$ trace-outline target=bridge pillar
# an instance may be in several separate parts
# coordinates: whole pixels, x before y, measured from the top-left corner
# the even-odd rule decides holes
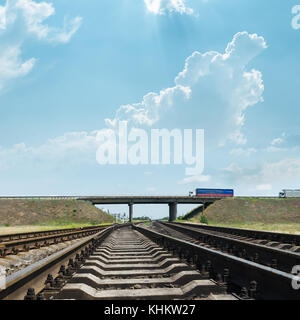
[[[206,203],[203,203],[202,210],[202,214],[204,214],[204,212],[208,207],[209,206],[213,203],[208,202],[204,202]]]
[[[129,208],[129,222],[132,222],[133,212],[133,203],[130,203],[128,204]]]
[[[169,206],[169,222],[171,222],[177,219],[177,204],[176,202],[173,202],[168,204]]]

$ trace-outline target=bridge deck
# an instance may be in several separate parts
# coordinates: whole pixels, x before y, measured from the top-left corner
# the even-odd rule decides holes
[[[218,197],[182,196],[2,196],[0,199],[43,199],[47,200],[68,199],[89,201],[95,204],[131,204],[129,203],[138,204],[161,204],[176,203],[197,204],[208,203],[212,203],[218,200],[222,199],[222,197]]]
[[[194,197],[188,196],[91,196],[89,197],[81,197],[77,199],[93,202],[91,203],[96,204],[127,204],[131,203],[138,204],[153,204],[157,203],[157,204],[180,203],[194,204],[200,203],[198,204],[205,203],[212,203],[216,201],[221,199],[221,197],[198,197],[192,196]]]

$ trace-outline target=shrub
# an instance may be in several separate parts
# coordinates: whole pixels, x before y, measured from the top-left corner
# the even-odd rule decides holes
[[[200,221],[201,223],[208,224],[208,220],[206,216],[203,214],[202,216],[201,214]]]

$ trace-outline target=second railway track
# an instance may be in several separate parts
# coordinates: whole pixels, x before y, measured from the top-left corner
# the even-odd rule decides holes
[[[290,243],[280,243],[269,240],[256,239],[252,237],[239,236],[228,233],[212,230],[195,225],[179,223],[154,222],[154,227],[159,231],[170,235],[175,234],[180,238],[184,238],[188,241],[232,255],[248,260],[289,273],[290,273],[295,265],[300,265],[300,247]],[[299,240],[296,235],[293,235],[293,241],[298,242]]]
[[[0,258],[10,254],[17,254],[21,251],[28,251],[31,249],[37,249],[41,247],[47,246],[61,242],[72,240],[88,236],[96,233],[108,227],[104,225],[99,225],[101,226],[66,229],[44,231],[40,232],[22,233],[6,235],[0,235]]]

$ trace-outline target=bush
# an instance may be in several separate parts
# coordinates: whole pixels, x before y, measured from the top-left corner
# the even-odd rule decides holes
[[[200,221],[201,223],[208,224],[208,220],[206,216],[203,214],[202,216],[201,214]]]

